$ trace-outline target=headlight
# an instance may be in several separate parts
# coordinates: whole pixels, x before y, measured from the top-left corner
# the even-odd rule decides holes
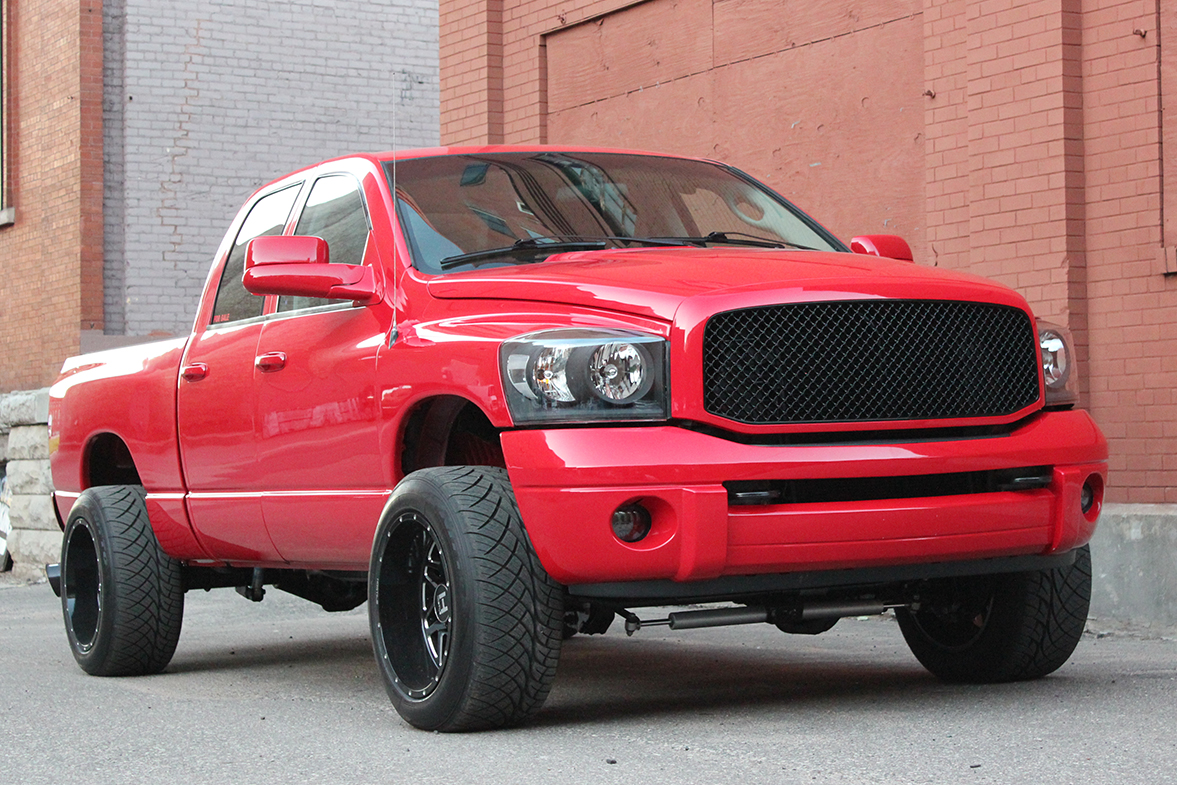
[[[1046,406],[1074,405],[1078,402],[1073,341],[1070,332],[1067,328],[1040,319],[1037,320],[1040,354],[1046,391]]]
[[[654,335],[616,330],[570,328],[547,330],[519,336],[503,343],[500,352],[501,368],[508,404],[516,424],[538,422],[579,422],[591,420],[666,420],[669,416],[669,401],[666,340]]]

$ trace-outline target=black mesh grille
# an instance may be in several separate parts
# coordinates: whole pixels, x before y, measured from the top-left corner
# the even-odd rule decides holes
[[[768,424],[984,417],[1011,414],[1038,400],[1038,354],[1028,314],[1014,307],[970,302],[873,300],[790,304],[746,309],[718,314],[709,320],[704,333],[704,408],[714,415],[750,424]]]

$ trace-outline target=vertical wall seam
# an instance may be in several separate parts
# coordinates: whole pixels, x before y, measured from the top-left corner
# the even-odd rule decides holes
[[[77,23],[78,42],[77,106],[78,140],[78,201],[79,326],[83,330],[103,329],[104,319],[103,189],[104,185],[103,144],[103,17],[101,0],[90,0],[80,5]]]
[[[104,170],[103,193],[103,235],[104,335],[120,335],[125,332],[126,318],[126,103],[126,0],[103,0],[103,166]]]
[[[1166,265],[1162,266],[1166,273],[1175,273],[1177,269],[1172,269],[1167,266],[1166,248],[1175,244],[1174,239],[1168,236],[1166,220],[1165,160],[1164,155],[1165,120],[1165,99],[1162,56],[1163,50],[1161,2],[1157,0],[1155,4],[1155,15],[1156,85],[1158,139],[1157,147],[1159,202],[1159,221],[1162,258],[1166,260]]]
[[[486,103],[486,143],[491,144],[502,144],[505,140],[504,126],[505,120],[503,60],[503,0],[488,0],[486,8],[487,15],[486,30],[487,74],[485,87]]]
[[[539,69],[538,74],[539,82],[537,99],[538,103],[538,134],[539,144],[544,145],[548,144],[548,67],[547,34],[542,34],[538,36],[539,46]]]
[[[1060,11],[1062,16],[1060,31],[1062,36],[1063,64],[1062,82],[1064,99],[1063,113],[1064,117],[1065,229],[1067,248],[1067,321],[1075,340],[1078,359],[1085,367],[1089,354],[1086,239],[1085,129],[1083,108],[1082,11],[1080,0],[1063,0]],[[1079,375],[1080,393],[1085,396],[1089,393],[1089,374]],[[1068,42],[1068,29],[1075,38]],[[1070,102],[1066,96],[1074,96]]]

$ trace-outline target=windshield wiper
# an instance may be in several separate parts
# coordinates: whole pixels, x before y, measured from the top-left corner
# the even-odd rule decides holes
[[[604,240],[586,240],[582,239],[568,240],[549,237],[536,237],[532,238],[523,238],[508,246],[471,252],[443,258],[437,263],[443,271],[464,264],[504,257],[549,254],[566,251],[604,249],[608,243]]]
[[[772,248],[780,248],[789,247],[804,250],[817,250],[809,247],[783,240],[775,240],[741,232],[725,232],[715,231],[704,236],[694,237],[665,237],[649,238],[650,240],[663,241],[675,241],[684,244],[698,245],[717,244]]]
[[[755,247],[776,248],[790,247],[802,250],[817,250],[812,248],[782,240],[773,240],[739,232],[712,232],[704,236],[670,236],[662,237],[602,236],[590,238],[573,235],[551,235],[518,239],[513,245],[459,254],[441,259],[438,264],[443,271],[466,264],[472,264],[512,256],[524,257],[578,250],[602,250],[612,242],[664,247],[670,246],[720,244]],[[527,261],[539,261],[533,258]]]

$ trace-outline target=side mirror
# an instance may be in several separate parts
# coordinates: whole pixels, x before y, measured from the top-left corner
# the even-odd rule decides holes
[[[322,238],[311,236],[263,236],[252,239],[247,247],[243,283],[247,290],[256,295],[287,295],[351,300],[364,303],[373,301],[378,295],[375,275],[372,267],[361,265],[329,264],[329,246]]]
[[[853,253],[864,254],[904,261],[913,261],[913,254],[907,242],[902,237],[891,235],[868,235],[853,237],[850,246]]]

